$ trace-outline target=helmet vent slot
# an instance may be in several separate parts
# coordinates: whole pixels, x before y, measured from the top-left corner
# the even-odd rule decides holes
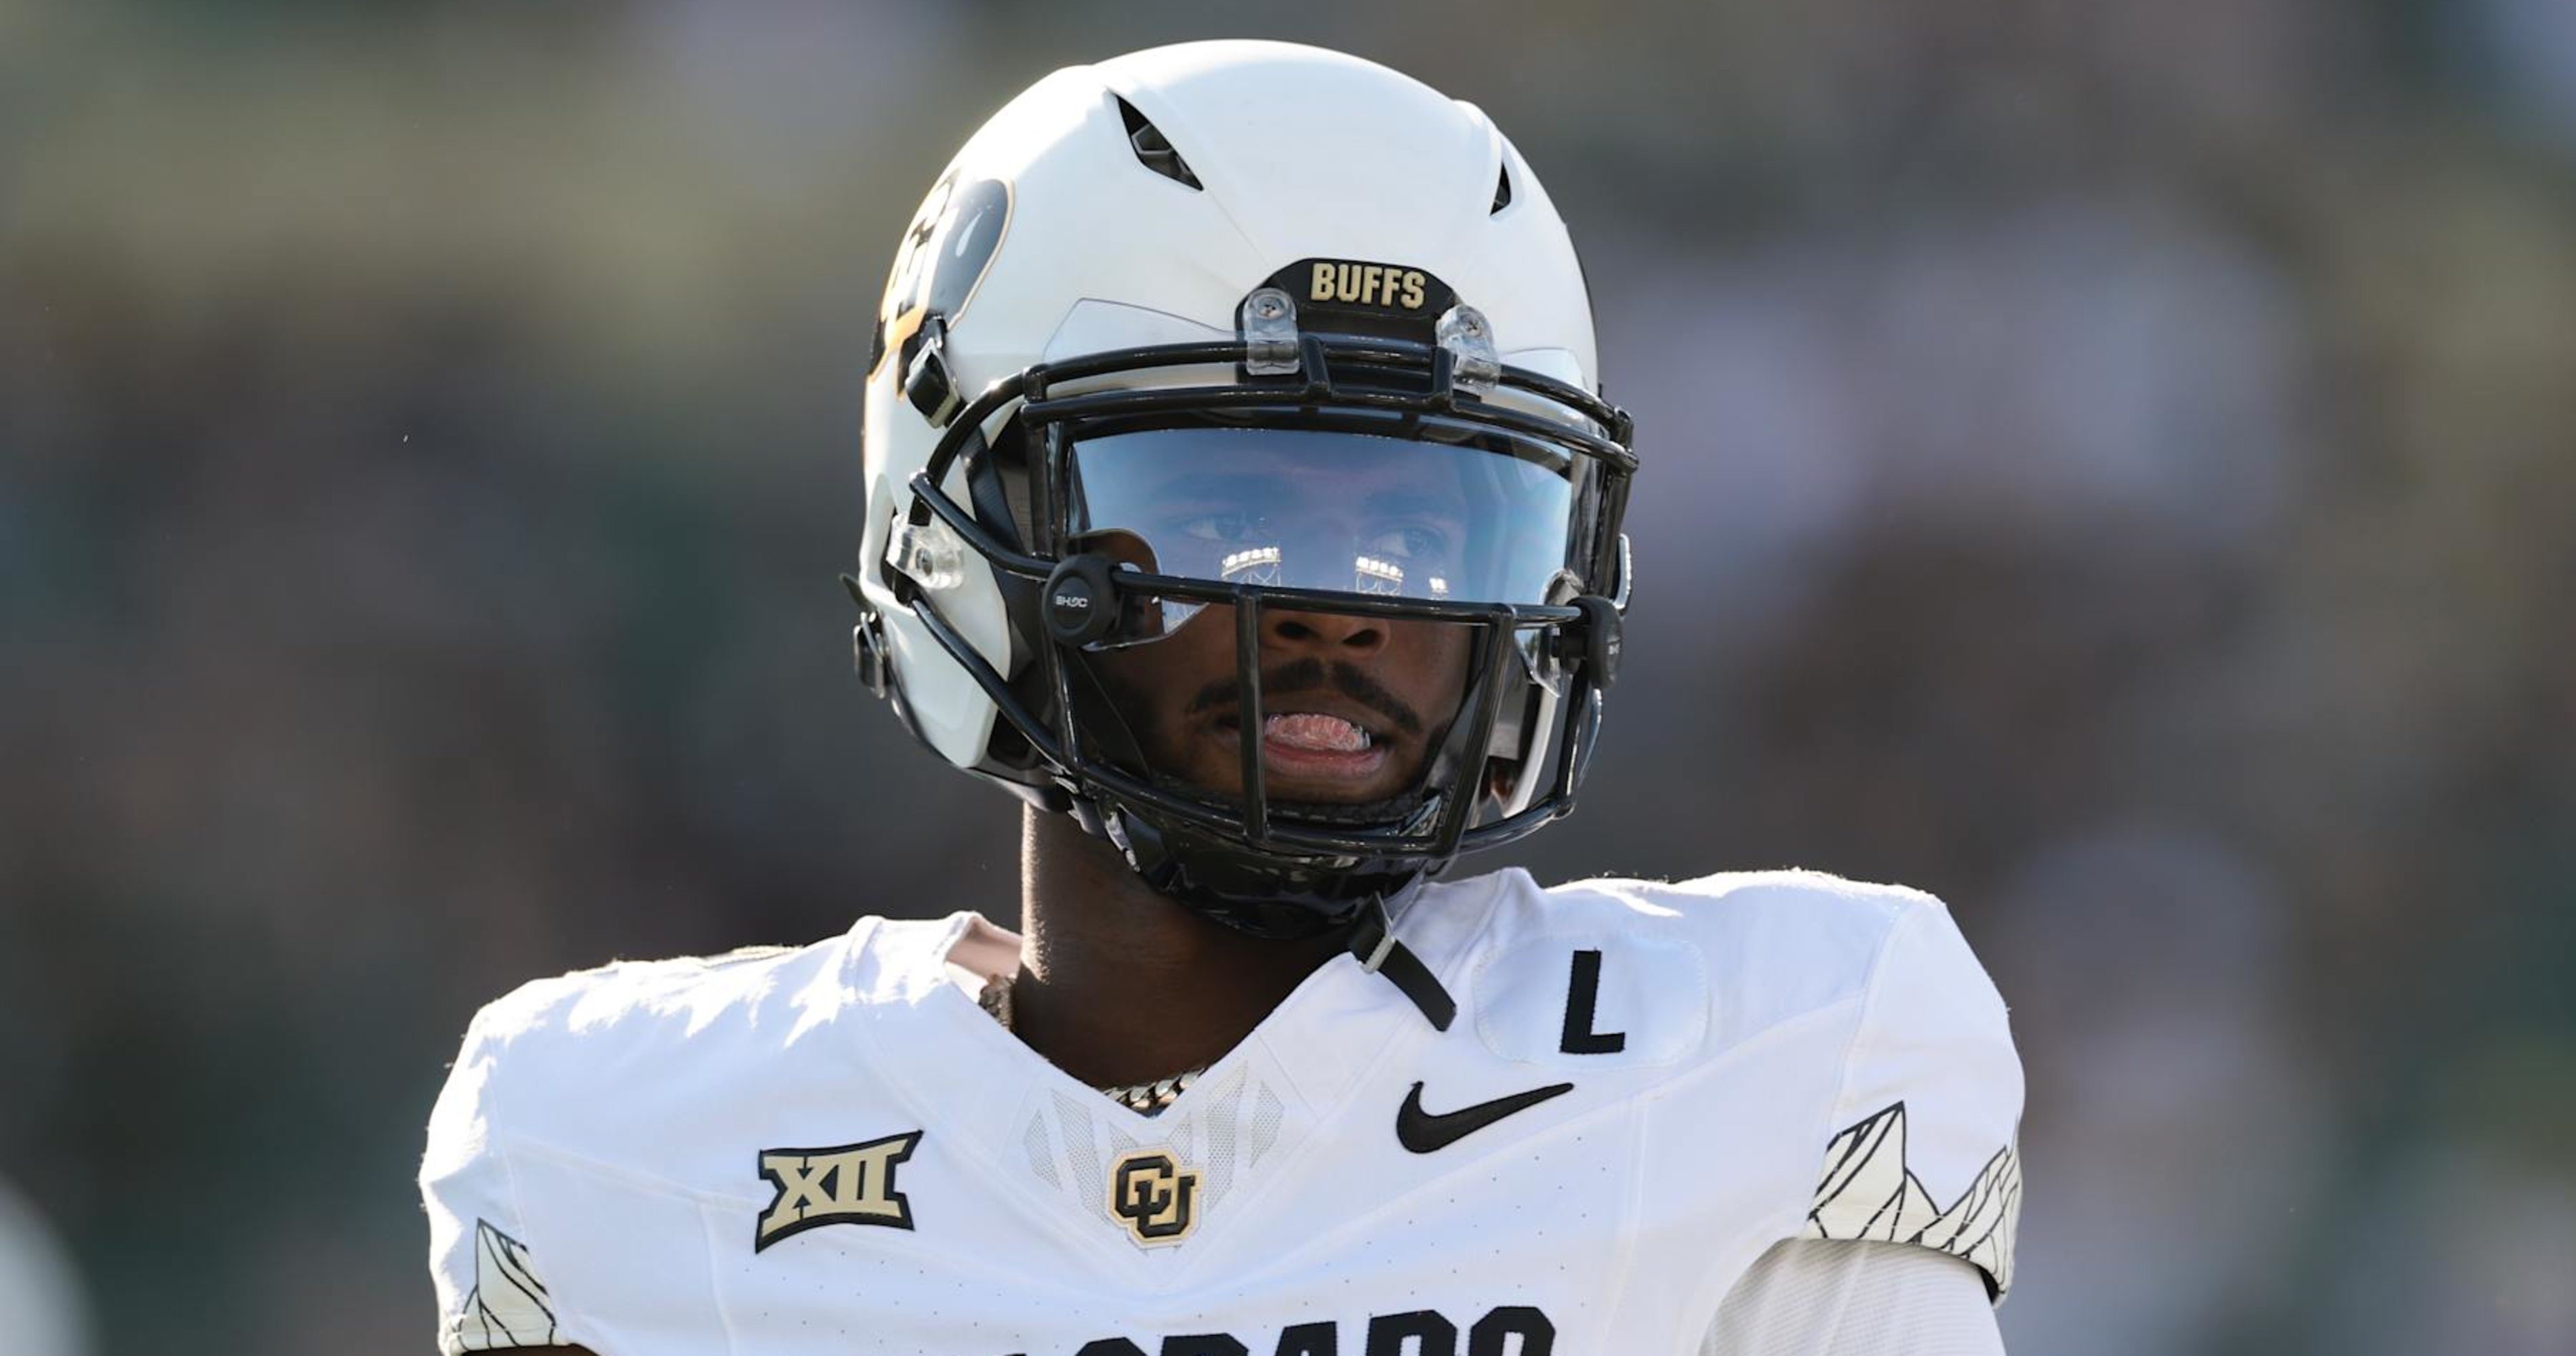
[[[1489,215],[1497,214],[1511,204],[1513,194],[1507,158],[1499,169],[1495,191],[1489,211]]]
[[[1202,190],[1202,185],[1177,151],[1156,127],[1137,109],[1125,99],[1113,96],[1121,114],[1131,147],[1141,164],[1155,173],[1196,190]]]

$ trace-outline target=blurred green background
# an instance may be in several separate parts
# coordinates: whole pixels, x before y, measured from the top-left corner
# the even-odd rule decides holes
[[[642,0],[635,3],[0,0],[0,1180],[0,1299],[0,1354],[56,1356],[81,1338],[43,1338],[47,1236],[77,1265],[90,1353],[429,1351],[434,1320],[412,1178],[424,1115],[471,1010],[523,979],[607,959],[816,938],[862,914],[1015,910],[1010,802],[938,767],[848,677],[842,569],[856,542],[859,364],[896,234],[953,147],[1010,94],[1051,68],[1185,36],[1278,35],[1355,49],[1485,106],[1545,178],[1589,260],[1609,391],[1640,419],[1639,584],[1627,672],[1583,809],[1516,857],[1549,875],[1808,865],[1944,893],[2011,1001],[2030,1076],[2022,1277],[2002,1323],[2017,1351],[2083,1353],[2576,1352],[2576,58],[2568,0],[1827,0],[1443,5]]]

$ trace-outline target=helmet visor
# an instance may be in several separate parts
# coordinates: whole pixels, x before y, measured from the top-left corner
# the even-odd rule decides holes
[[[1124,432],[1078,440],[1070,449],[1067,491],[1069,546],[1147,573],[1217,584],[1241,584],[1466,603],[1543,604],[1567,571],[1579,458],[1544,442],[1479,433],[1470,441],[1432,441],[1320,430],[1201,426]],[[1120,638],[1130,644],[1175,629],[1194,609],[1166,599],[1160,617]]]

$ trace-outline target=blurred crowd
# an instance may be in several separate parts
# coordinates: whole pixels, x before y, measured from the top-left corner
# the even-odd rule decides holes
[[[2567,1353],[2576,1342],[2576,133],[2576,9],[2561,0],[2016,0],[1236,5],[1153,0],[653,0],[572,4],[0,0],[0,1180],[0,1295],[51,1295],[57,1309],[0,1303],[0,1353],[427,1351],[434,1317],[412,1176],[427,1108],[473,1008],[524,979],[608,959],[820,937],[860,914],[1016,913],[1012,803],[935,765],[849,677],[843,569],[856,542],[859,365],[895,237],[954,145],[1008,95],[1052,67],[1185,36],[1294,36],[1383,59],[1488,109],[1547,181],[1590,265],[1609,394],[1637,413],[1643,471],[1629,665],[1581,811],[1512,855],[1547,876],[1804,865],[1943,893],[2009,998],[2030,1077],[2021,1278],[2002,1320],[2016,1350],[2089,1353]]]

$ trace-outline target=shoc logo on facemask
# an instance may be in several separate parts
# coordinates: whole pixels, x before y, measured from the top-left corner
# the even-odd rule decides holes
[[[1318,260],[1310,262],[1306,300],[1313,302],[1415,311],[1423,310],[1428,299],[1428,277],[1423,271],[1390,265],[1344,261]]]

